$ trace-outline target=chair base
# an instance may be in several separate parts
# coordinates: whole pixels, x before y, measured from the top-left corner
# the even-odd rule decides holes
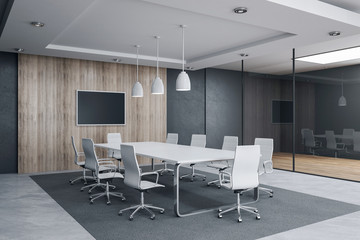
[[[195,173],[194,164],[189,165],[192,167],[192,172],[188,174],[182,175],[180,178],[181,181],[184,177],[190,177],[191,181],[193,182],[195,177],[202,177],[204,182],[206,179],[206,175],[201,174],[197,173]]]
[[[117,188],[113,185],[108,185],[108,181],[106,184],[100,182],[100,180],[97,180],[97,182],[93,184],[85,186],[80,189],[80,191],[82,191],[87,188],[91,188],[88,191],[89,195],[91,192],[91,191],[97,187],[101,187],[105,189],[106,189],[107,185],[113,189]]]
[[[258,212],[257,208],[246,206],[240,204],[240,192],[237,192],[237,202],[235,205],[231,205],[231,207],[227,209],[224,210],[220,208],[218,210],[218,218],[222,218],[222,215],[225,213],[235,210],[237,210],[239,216],[237,220],[240,224],[241,221],[242,223],[241,210],[243,210],[256,215],[256,219],[259,220],[260,220],[260,216]]]
[[[225,178],[225,175],[221,172],[225,169],[220,169],[219,172],[219,179],[214,180],[207,183],[207,186],[209,186],[212,184],[218,185],[216,186],[220,189],[222,185],[222,183],[229,183],[230,181],[230,180]],[[217,184],[218,183],[220,184]]]
[[[273,190],[271,189],[266,188],[262,187],[258,187],[259,192],[262,191],[270,195],[268,196],[272,198],[273,196]],[[241,191],[240,194],[241,195],[245,192],[252,190],[253,189],[246,189],[248,190]]]
[[[83,180],[85,185],[86,183],[87,185],[87,180],[94,180],[92,181],[96,180],[96,178],[92,176],[86,176],[86,171],[84,167],[83,171],[83,175],[71,180],[69,180],[69,183],[72,185],[76,182],[80,180]]]
[[[111,192],[110,193],[109,188],[111,185],[108,184],[108,181],[106,184],[106,189],[105,191],[100,193],[94,194],[89,197],[91,205],[96,199],[97,199],[101,197],[106,196],[107,198],[107,205],[111,204],[110,197],[110,196],[119,197],[120,197],[122,201],[125,201],[126,199],[123,194],[124,193],[116,192]]]
[[[174,170],[173,169],[169,169],[167,166],[167,164],[164,160],[164,168],[162,169],[157,170],[157,173],[158,171],[161,176],[162,176],[164,172],[172,172],[172,175],[174,175]]]
[[[141,200],[139,205],[133,206],[120,210],[118,214],[121,215],[122,215],[124,211],[126,211],[135,209],[129,217],[130,222],[131,221],[134,219],[134,215],[140,210],[143,209],[147,211],[151,216],[150,217],[151,221],[155,219],[155,214],[149,209],[152,209],[159,210],[162,215],[166,209],[162,208],[150,205],[151,204],[145,204],[144,201],[144,193],[145,192],[141,191]]]

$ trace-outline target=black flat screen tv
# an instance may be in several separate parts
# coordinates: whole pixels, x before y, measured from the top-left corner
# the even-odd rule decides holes
[[[76,125],[80,126],[99,125],[126,125],[126,94],[123,92],[97,91],[76,90]]]
[[[279,100],[273,100],[272,103],[272,123],[277,124],[289,124],[293,123],[293,101]]]

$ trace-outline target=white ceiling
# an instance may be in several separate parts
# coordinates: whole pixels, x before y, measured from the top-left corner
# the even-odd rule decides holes
[[[292,70],[292,49],[296,48],[296,57],[360,45],[360,1],[356,0],[304,0],[300,1],[290,0],[120,0],[15,0],[0,39],[0,51],[14,52],[14,48],[24,48],[26,54],[35,54],[111,62],[115,58],[120,58],[123,63],[135,64],[136,60],[135,44],[141,45],[139,64],[155,66],[156,54],[156,46],[155,35],[160,36],[160,67],[181,68],[182,48],[182,38],[180,24],[186,24],[185,35],[185,54],[186,66],[196,69],[211,67],[235,70],[241,70],[241,60],[244,59],[245,71],[272,74],[289,74]],[[360,59],[355,61],[324,65],[296,62],[297,72],[308,71],[360,63]],[[241,15],[234,14],[232,10],[240,6],[248,8],[248,13]],[[44,28],[36,28],[31,25],[32,20],[46,23]],[[342,31],[339,37],[330,37],[327,33],[331,31]],[[248,57],[241,57],[239,53],[248,53]]]

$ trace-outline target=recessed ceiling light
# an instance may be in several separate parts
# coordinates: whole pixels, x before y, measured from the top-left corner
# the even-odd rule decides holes
[[[186,67],[186,69],[191,70],[195,69],[194,68],[189,66],[190,67]]]
[[[239,14],[243,14],[247,12],[248,11],[246,7],[238,7],[234,9],[233,8],[234,13]]]
[[[360,46],[356,47],[355,47],[344,49],[334,51],[307,56],[296,58],[296,60],[320,64],[327,64],[331,63],[340,62],[357,59],[360,59]]]
[[[117,58],[114,58],[113,61],[118,63],[121,62],[121,59]]]
[[[250,56],[246,53],[240,53],[239,55],[242,57],[247,57]]]
[[[330,37],[331,36],[338,36],[342,33],[339,31],[332,31],[328,33]]]
[[[24,52],[24,49],[22,48],[15,48],[14,50],[18,52]]]
[[[32,25],[36,27],[43,27],[46,25],[44,23],[40,22],[31,22],[31,26]]]

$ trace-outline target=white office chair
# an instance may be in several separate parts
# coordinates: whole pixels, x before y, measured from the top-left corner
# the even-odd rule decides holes
[[[122,174],[116,171],[116,166],[111,161],[107,162],[99,162],[96,155],[92,139],[82,138],[82,144],[85,155],[85,167],[93,171],[97,179],[97,183],[84,187],[81,190],[85,189],[87,187],[91,187],[88,193],[91,193],[91,190],[97,187],[104,187],[105,191],[100,193],[94,194],[90,196],[90,203],[93,203],[95,199],[105,196],[107,197],[107,205],[111,204],[110,200],[110,196],[120,197],[122,200],[126,200],[122,193],[118,192],[110,192],[109,187],[115,189],[115,185],[109,185],[108,179],[120,178],[124,178]],[[99,182],[102,180],[107,180],[106,184]]]
[[[120,146],[122,142],[121,134],[119,133],[108,133],[107,136],[107,142],[110,143],[116,143]],[[111,158],[116,158],[114,159],[118,160],[118,168],[120,172],[121,160],[121,152],[118,150],[113,150],[109,149],[108,152],[108,157]]]
[[[326,141],[326,145],[327,149],[333,150],[335,155],[335,158],[337,158],[339,151],[344,151],[345,149],[345,144],[343,143],[337,143],[336,140],[335,136],[334,131],[328,130],[325,131]]]
[[[341,142],[345,144],[346,151],[348,152],[348,150],[352,147],[354,143],[353,144],[353,139],[342,139]],[[355,130],[353,129],[343,129],[343,135],[346,136],[353,137],[355,132]]]
[[[314,134],[313,135],[313,130],[306,129],[304,130],[303,131],[305,144],[305,148],[307,148],[311,154],[315,155],[315,150],[321,147],[321,143],[317,141],[315,141]]]
[[[80,156],[81,157],[85,157],[84,152],[78,152],[74,141],[74,137],[72,135],[71,137],[72,144],[74,151],[75,154],[74,163],[77,165],[83,168],[83,172],[82,176],[80,176],[72,180],[69,180],[69,181],[71,185],[75,183],[75,182],[79,180],[83,180],[85,185],[86,183],[87,185],[87,179],[91,180],[95,180],[96,179],[92,176],[86,176],[86,174],[85,161],[79,161]]]
[[[200,147],[205,148],[206,144],[206,135],[198,134],[193,134],[191,139],[191,143],[190,146],[196,147]],[[188,174],[186,174],[180,177],[180,180],[186,177],[190,176],[192,182],[194,179],[194,177],[198,176],[203,178],[203,182],[204,181],[206,180],[206,176],[202,174],[198,173],[195,173],[195,169],[194,168],[195,164],[190,164],[191,169],[192,167],[192,172]]]
[[[168,133],[167,136],[166,143],[171,144],[177,144],[178,142],[178,134],[176,133]],[[163,169],[159,169],[158,171],[160,174],[161,175],[165,172],[173,172],[174,170],[167,167],[167,162],[165,161],[161,161],[164,163],[164,167]]]
[[[239,216],[238,218],[238,222],[242,222],[241,213],[240,211],[243,210],[252,213],[256,215],[256,219],[259,220],[260,216],[257,209],[255,208],[243,205],[240,202],[240,193],[245,190],[250,189],[256,188],[259,186],[258,167],[260,159],[260,146],[256,145],[252,145],[250,146],[237,146],[235,153],[235,157],[231,173],[224,172],[224,174],[228,174],[230,181],[222,184],[225,188],[233,191],[237,196],[237,203],[226,210],[219,208],[218,218],[222,218],[222,214],[229,212],[233,210],[237,210]]]
[[[221,183],[226,181],[223,174],[220,173],[231,166],[229,161],[215,161],[217,162],[212,162],[208,165],[207,166],[211,168],[214,168],[219,170],[219,179],[214,180],[207,183],[208,187],[209,186],[212,184],[220,183],[217,185],[219,189],[220,187],[221,189]],[[238,137],[236,136],[224,136],[223,144],[222,146],[222,150],[224,150],[235,151],[237,146],[238,146]]]
[[[134,147],[130,145],[126,145],[122,144],[121,147],[123,162],[125,169],[125,176],[124,183],[127,185],[140,191],[141,196],[140,200],[140,204],[138,205],[123,209],[119,211],[119,216],[125,211],[135,209],[131,215],[130,214],[129,220],[133,220],[135,214],[141,209],[145,209],[151,216],[152,221],[155,217],[155,214],[149,209],[155,209],[160,211],[160,213],[164,213],[165,209],[149,205],[144,203],[144,191],[154,188],[159,187],[166,187],[158,183],[159,174],[156,172],[150,172],[142,173],[139,167],[135,153]],[[142,180],[142,176],[146,176],[147,175],[156,175],[156,182],[152,182],[144,180]]]
[[[353,151],[358,152],[360,152],[360,132],[356,131],[354,134],[354,144]]]
[[[254,145],[259,145],[261,154],[259,166],[258,171],[259,176],[265,174],[272,173],[273,171],[273,165],[272,158],[274,145],[273,144],[273,139],[267,138],[256,138],[255,141]],[[271,189],[266,188],[262,187],[259,187],[259,190],[263,191],[269,194],[270,197],[273,197],[273,190]]]

